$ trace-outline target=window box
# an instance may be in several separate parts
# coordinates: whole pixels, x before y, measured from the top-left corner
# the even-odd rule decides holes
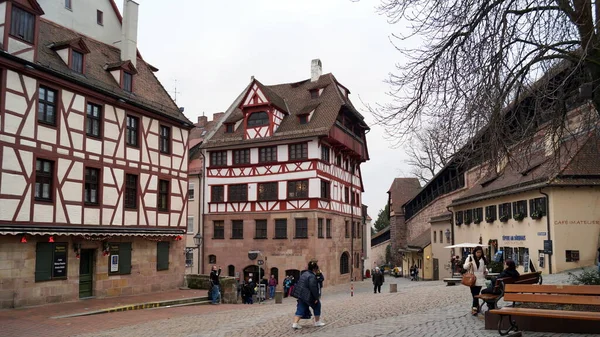
[[[522,213],[516,213],[513,215],[513,219],[517,221],[522,221],[525,217],[526,216]]]
[[[502,222],[507,222],[509,218],[509,216],[505,214],[501,216],[500,216],[499,220]]]
[[[531,213],[531,218],[534,219],[541,219],[544,215],[544,213],[540,210],[536,210]]]

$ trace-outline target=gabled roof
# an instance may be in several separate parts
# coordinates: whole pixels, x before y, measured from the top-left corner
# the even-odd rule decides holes
[[[269,137],[256,139],[244,139],[244,132],[243,127],[239,127],[232,133],[225,133],[223,129],[216,132],[214,136],[207,140],[203,146],[207,148],[263,142],[328,135],[330,130],[336,122],[337,115],[343,110],[353,114],[361,127],[368,129],[363,117],[353,107],[348,98],[342,96],[337,86],[337,81],[333,75],[329,73],[323,75],[316,81],[305,80],[298,82],[274,85],[264,85],[253,78],[251,84],[256,81],[272,104],[281,109],[285,108],[289,115],[285,116],[279,127],[273,135]],[[242,112],[237,105],[226,117],[224,123],[235,123],[244,117]],[[314,108],[315,112],[308,123],[302,125],[297,117],[302,114],[310,113]],[[310,89],[324,89],[318,98],[311,98]],[[243,93],[245,97],[251,86],[250,84]]]
[[[392,209],[390,209],[390,212],[403,213],[402,207],[406,202],[414,197],[421,190],[420,181],[416,178],[395,178],[388,192],[391,198],[392,202]]]
[[[20,0],[22,1],[17,1],[17,4],[27,8],[32,11],[36,14],[39,15],[44,15],[45,13],[42,8],[36,0]]]
[[[185,124],[192,125],[193,123],[187,119],[155,76],[150,66],[138,56],[137,61],[137,73],[135,77],[135,89],[133,93],[125,92],[103,66],[109,64],[113,65],[121,63],[120,50],[113,46],[98,41],[42,18],[39,22],[38,53],[38,60],[37,64],[49,72],[57,74],[74,82],[121,97],[127,101],[145,108],[156,113],[163,114]],[[79,40],[89,48],[90,53],[86,55],[85,70],[85,76],[71,70],[51,47],[58,42],[70,41]]]
[[[411,248],[416,248],[423,249],[429,245],[431,244],[431,228],[429,228],[414,239],[412,241],[408,242],[408,247]]]
[[[122,69],[127,71],[133,74],[137,74],[137,70],[133,64],[130,60],[125,60],[127,61],[121,61],[108,64],[106,64],[106,70],[111,71],[117,69]]]
[[[72,39],[55,43],[51,45],[51,49],[56,50],[58,50],[64,48],[71,47],[82,51],[85,53],[90,53],[89,49],[82,38],[80,37],[78,38]]]

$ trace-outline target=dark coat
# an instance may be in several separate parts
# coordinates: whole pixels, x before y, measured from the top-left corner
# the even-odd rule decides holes
[[[301,300],[309,304],[313,303],[319,299],[319,289],[318,282],[315,275],[312,271],[305,271],[300,277],[297,283],[295,284],[294,289],[292,296]]]
[[[221,269],[218,269],[218,271],[212,270],[210,276],[211,285],[215,285],[220,286],[219,275],[220,277]]]
[[[516,279],[517,278],[521,275],[519,273],[516,269],[514,270],[508,269],[504,269],[498,276],[498,278],[511,277]]]
[[[374,272],[372,276],[372,281],[374,285],[381,286],[384,282],[384,274],[380,271],[378,272]]]

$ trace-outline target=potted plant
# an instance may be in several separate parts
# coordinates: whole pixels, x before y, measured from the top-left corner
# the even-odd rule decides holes
[[[499,220],[502,222],[507,222],[509,217],[508,216],[507,214],[503,214],[505,215],[500,216]]]
[[[524,218],[525,217],[523,213],[518,212],[513,215],[513,219],[517,221],[522,221]]]
[[[539,210],[536,210],[531,213],[531,218],[534,219],[540,219],[544,216],[543,212]]]
[[[480,224],[481,220],[480,218],[476,217],[473,219],[473,223],[476,224]]]
[[[487,223],[492,223],[494,222],[494,218],[491,216],[486,216],[485,220],[486,220]]]

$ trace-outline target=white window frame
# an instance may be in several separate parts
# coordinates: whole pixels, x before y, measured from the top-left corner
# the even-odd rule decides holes
[[[193,183],[189,183],[188,188],[188,200],[193,201],[195,199],[195,184]],[[192,194],[190,194],[189,190],[194,191],[194,193]]]
[[[193,234],[194,232],[194,216],[188,216],[187,219],[187,233],[189,234]],[[192,225],[190,231],[190,219]]]

